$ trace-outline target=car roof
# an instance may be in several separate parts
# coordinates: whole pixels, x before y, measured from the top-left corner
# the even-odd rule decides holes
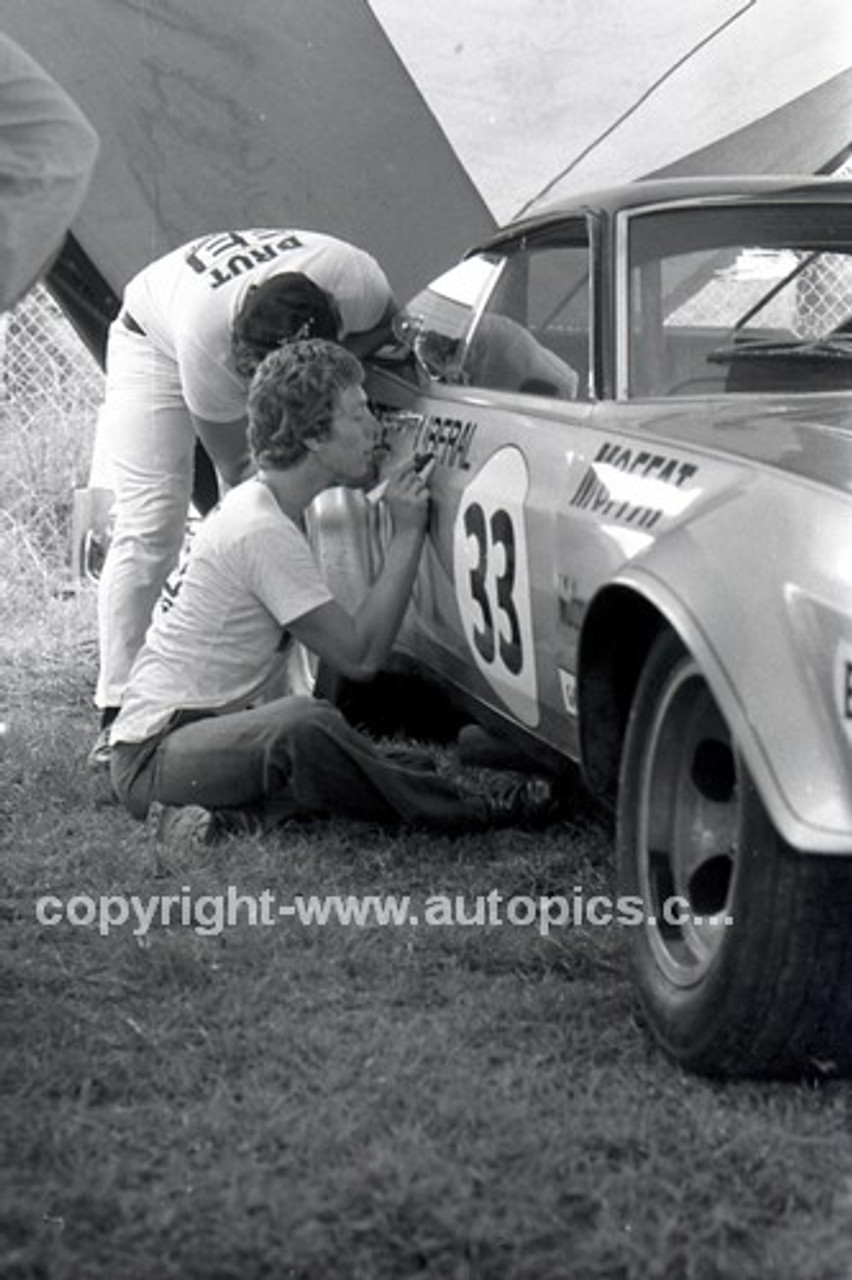
[[[583,192],[548,205],[533,215],[507,224],[469,253],[523,233],[545,227],[565,217],[595,214],[610,217],[622,211],[662,205],[707,201],[726,201],[742,203],[761,203],[767,200],[852,202],[852,181],[842,178],[795,175],[730,175],[709,177],[654,178]]]

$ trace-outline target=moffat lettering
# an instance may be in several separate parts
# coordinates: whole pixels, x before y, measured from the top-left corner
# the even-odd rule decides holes
[[[664,513],[659,506],[638,504],[615,495],[603,477],[609,468],[655,482],[679,488],[697,472],[697,466],[678,458],[645,450],[636,450],[607,441],[601,447],[585,473],[569,503],[570,507],[589,510],[611,520],[645,530],[653,528]]]
[[[477,427],[476,422],[432,416],[422,426],[417,438],[416,451],[432,454],[438,464],[465,470],[471,469],[468,455]]]

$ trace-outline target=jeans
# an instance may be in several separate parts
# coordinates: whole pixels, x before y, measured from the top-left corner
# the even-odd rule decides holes
[[[244,810],[257,817],[264,831],[291,817],[341,816],[395,827],[401,824],[426,827],[447,832],[482,828],[485,818],[483,803],[432,771],[403,763],[382,752],[367,737],[352,728],[331,704],[305,697],[285,697],[255,708],[220,715],[197,712],[177,713],[163,732],[141,744],[115,743],[112,748],[111,775],[117,795],[136,818],[144,818],[152,801],[175,805],[197,804],[209,809]]]
[[[111,325],[108,344],[106,394],[98,420],[90,484],[115,491],[113,534],[100,580],[98,601],[100,669],[95,701],[99,707],[119,705],[132,663],[141,646],[161,591],[178,560],[184,537],[191,494],[195,433],[183,396],[176,362],[158,351],[145,336],[133,333],[118,319]]]

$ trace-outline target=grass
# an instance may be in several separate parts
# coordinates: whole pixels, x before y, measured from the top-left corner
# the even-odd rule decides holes
[[[4,471],[2,674],[0,758],[0,1273],[4,1280],[275,1277],[396,1277],[741,1280],[834,1280],[849,1274],[852,1155],[849,1084],[721,1084],[687,1076],[663,1057],[642,1027],[617,928],[511,926],[304,927],[290,920],[252,929],[245,918],[217,936],[177,923],[143,935],[35,921],[39,896],[105,895],[222,894],[230,884],[246,894],[409,894],[420,905],[429,894],[530,896],[611,891],[611,819],[588,800],[540,834],[507,829],[489,838],[438,839],[334,822],[288,828],[273,840],[235,839],[216,849],[180,882],[155,879],[143,831],[84,769],[95,720],[90,703],[95,671],[93,593],[69,590],[64,560],[65,493],[22,465]],[[440,767],[454,768],[452,751],[434,746]],[[67,445],[60,439],[47,468],[52,475]]]
[[[215,937],[188,926],[156,927],[146,936],[35,922],[39,895],[181,893],[182,884],[154,879],[143,832],[83,769],[92,723],[91,599],[84,593],[45,604],[32,645],[5,652],[7,732],[2,755],[2,831],[0,1143],[4,1179],[0,1196],[0,1274],[6,1277],[412,1276],[453,1277],[832,1277],[847,1274],[852,1163],[848,1085],[715,1084],[686,1076],[662,1057],[641,1026],[616,929],[564,928],[542,937],[535,926],[364,927],[239,924]],[[395,894],[536,895],[611,890],[609,817],[589,803],[543,833],[504,830],[488,840],[427,838],[332,822],[290,828],[274,840],[231,840],[185,878],[194,896],[236,886],[245,894]]]

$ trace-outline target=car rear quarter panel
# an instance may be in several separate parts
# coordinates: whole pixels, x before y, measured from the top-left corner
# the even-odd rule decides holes
[[[852,503],[841,494],[768,468],[710,460],[708,474],[717,473],[699,493],[692,509],[623,563],[606,584],[602,582],[585,619],[590,626],[608,592],[618,589],[625,618],[634,592],[677,632],[700,663],[777,828],[790,845],[805,851],[852,854],[852,555]],[[593,667],[593,653],[586,647],[584,662]]]
[[[432,397],[414,397],[413,427],[400,434],[399,450],[433,446],[450,419],[472,427],[464,449],[439,447],[440,460],[433,475],[434,520],[414,603],[401,638],[404,649],[436,678],[571,760],[579,757],[593,786],[604,791],[614,784],[629,698],[654,633],[670,625],[699,661],[776,826],[790,846],[806,851],[852,854],[852,555],[852,494],[848,493],[850,445],[843,423],[849,401],[829,397],[828,425],[812,422],[806,409],[751,404],[561,405],[519,397],[467,395],[457,389],[433,388]],[[472,663],[460,616],[451,545],[460,499],[495,454],[508,448],[522,452],[530,472],[526,522],[537,677],[538,713],[524,724]]]

